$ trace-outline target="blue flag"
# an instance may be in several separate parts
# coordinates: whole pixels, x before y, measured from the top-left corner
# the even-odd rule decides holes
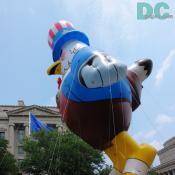
[[[54,130],[46,125],[48,124],[46,124],[40,120],[34,115],[31,113],[29,115],[30,119],[29,117],[30,122],[29,120],[30,124],[30,133],[34,132],[38,132],[42,130],[43,129],[45,129],[46,131],[50,131]]]

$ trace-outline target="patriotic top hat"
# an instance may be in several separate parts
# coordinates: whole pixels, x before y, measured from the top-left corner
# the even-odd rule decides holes
[[[54,64],[53,64],[49,67],[47,72],[48,72],[49,75],[56,74],[61,74],[61,63],[60,59],[62,51],[62,48],[65,43],[71,40],[77,40],[88,45],[89,45],[89,41],[87,36],[83,33],[79,31],[74,29],[72,24],[70,22],[66,21],[61,21],[59,22],[54,24],[54,26],[49,30],[48,43],[52,50],[52,52]]]

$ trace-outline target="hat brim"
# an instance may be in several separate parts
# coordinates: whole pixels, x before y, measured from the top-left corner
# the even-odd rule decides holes
[[[50,75],[54,75],[61,74],[61,63],[59,60],[55,62],[50,66],[49,67],[47,70],[47,74]]]
[[[52,45],[53,45],[53,50],[52,55],[53,53],[53,58],[54,62],[58,60],[61,56],[62,48],[64,45],[66,43],[71,40],[77,40],[89,46],[90,45],[89,42],[88,38],[85,34],[81,32],[76,30],[71,30],[73,31],[68,31],[64,33],[60,32],[58,32],[54,38]]]

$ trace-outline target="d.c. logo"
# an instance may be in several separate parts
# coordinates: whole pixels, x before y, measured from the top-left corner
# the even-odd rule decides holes
[[[157,3],[154,7],[149,4],[150,3],[142,2],[138,2],[137,5],[137,19],[140,20],[144,20],[150,18],[154,18],[163,19],[172,18],[172,15],[169,14],[168,11],[170,8],[168,4],[164,2]]]

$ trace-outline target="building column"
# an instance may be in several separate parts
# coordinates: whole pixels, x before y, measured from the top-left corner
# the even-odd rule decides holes
[[[62,132],[63,130],[63,129],[60,124],[56,124],[56,127],[59,132]]]
[[[167,174],[170,175],[171,175],[171,171],[168,171]]]
[[[57,124],[56,127],[59,132],[65,132],[69,129],[65,128],[67,127],[62,124]]]
[[[168,171],[164,173],[167,175],[170,175]]]
[[[25,136],[27,136],[28,138],[29,134],[29,126],[27,122],[25,125],[24,123],[25,131]]]
[[[10,123],[9,126],[9,143],[10,147],[10,151],[14,156],[15,151],[14,153],[15,143],[14,141],[16,139],[14,138],[15,136],[14,128],[15,124],[14,123]]]

